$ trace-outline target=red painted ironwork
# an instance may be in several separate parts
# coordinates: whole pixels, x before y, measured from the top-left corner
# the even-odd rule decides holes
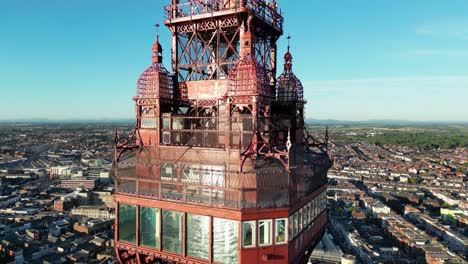
[[[152,64],[138,77],[135,101],[136,120],[135,129],[122,143],[118,130],[115,137],[114,174],[116,185],[115,199],[116,203],[115,246],[118,262],[123,263],[307,263],[307,256],[323,234],[326,223],[326,173],[331,164],[327,152],[328,132],[324,142],[319,142],[305,132],[303,86],[292,70],[292,56],[288,50],[284,57],[285,61],[283,74],[276,78],[276,42],[282,33],[283,17],[274,0],[171,0],[171,5],[166,7],[166,25],[172,33],[172,74],[163,66],[162,47],[157,38],[152,48]],[[252,246],[244,247],[244,221],[254,221],[256,229],[263,228],[263,237],[255,230],[249,235],[257,238]],[[195,250],[189,246],[194,232],[208,240]],[[189,225],[189,217],[196,219],[206,224]]]

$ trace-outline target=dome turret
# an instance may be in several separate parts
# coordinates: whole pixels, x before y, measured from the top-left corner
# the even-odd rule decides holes
[[[173,99],[174,92],[172,76],[162,64],[162,47],[158,40],[158,35],[156,35],[156,39],[152,47],[152,62],[151,66],[146,69],[139,77],[137,83],[137,95],[135,99],[143,98],[154,99],[160,98],[169,99]]]
[[[284,56],[284,70],[282,74],[278,77],[277,82],[277,100],[281,102],[304,102],[303,95],[303,87],[301,82],[292,71],[292,66],[293,66],[292,62],[293,58],[290,52],[290,48],[288,43],[288,49]]]

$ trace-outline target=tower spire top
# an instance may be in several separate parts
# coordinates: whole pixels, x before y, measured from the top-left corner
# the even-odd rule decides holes
[[[292,68],[292,56],[290,52],[290,41],[291,37],[292,36],[288,35],[287,40],[288,42],[287,51],[284,56],[284,69],[287,70],[291,70]]]
[[[159,26],[160,26],[157,22],[154,26],[156,27],[156,32],[155,41],[152,48],[152,59],[153,63],[162,63],[162,47],[160,43],[159,42]]]

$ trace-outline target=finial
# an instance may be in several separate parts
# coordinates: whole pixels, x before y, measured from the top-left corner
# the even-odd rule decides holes
[[[159,27],[160,25],[161,24],[157,23],[154,25],[156,29],[156,34],[158,37],[159,33]]]
[[[290,41],[291,37],[289,34],[287,37],[288,44],[287,49],[287,51],[284,56],[284,67],[285,71],[289,71],[292,70],[292,56],[290,52]]]
[[[152,49],[153,53],[152,58],[153,63],[162,63],[162,48],[159,42],[159,26],[160,26],[157,22],[154,26],[156,27],[156,39],[154,44],[153,45]]]

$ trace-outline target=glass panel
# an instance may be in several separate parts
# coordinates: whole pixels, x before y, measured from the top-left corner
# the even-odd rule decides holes
[[[308,205],[309,207],[309,220],[310,218],[309,222],[312,222],[314,218],[313,215],[313,209],[314,211],[313,206],[312,200],[311,203],[310,201]]]
[[[308,209],[307,205],[306,205],[303,210],[303,227],[306,227],[307,226],[309,222],[308,221]]]
[[[298,222],[298,213],[297,211],[294,215],[294,236],[295,236],[300,232]]]
[[[265,245],[271,245],[272,243],[272,220],[259,220],[258,223],[259,223],[258,230],[259,228],[258,241],[260,246]]]
[[[303,227],[303,211],[302,207],[299,211],[298,218],[299,225],[298,232],[302,231]]]
[[[254,247],[255,245],[255,221],[245,221],[247,222],[243,222],[242,229],[242,243],[243,247]]]
[[[200,184],[200,167],[199,165],[191,164],[184,164],[186,165],[182,165],[181,175],[182,181],[183,183],[196,184]]]
[[[133,205],[119,204],[118,219],[118,237],[119,241],[122,241],[134,244],[136,243],[136,206]]]
[[[285,218],[283,219],[276,219],[275,222],[275,243],[277,244],[281,244],[286,242],[286,220]]]
[[[177,177],[175,165],[174,164],[166,163],[162,163],[160,169],[161,167],[161,180],[164,181],[177,181]]]
[[[182,221],[183,213],[165,210],[162,210],[162,229],[163,227],[162,234],[162,246],[163,250],[170,251],[178,254],[182,254]]]
[[[190,256],[202,259],[208,259],[209,245],[209,241],[210,225],[209,227],[210,217],[208,216],[203,216],[197,215],[187,214],[187,249],[187,255]]]
[[[140,219],[139,217],[140,224],[140,229],[139,227],[140,234],[139,238],[141,246],[145,246],[159,249],[159,232],[160,228],[159,217],[159,209],[154,208],[140,207]]]
[[[295,231],[293,227],[293,216],[289,216],[289,220],[288,224],[289,228],[289,240],[292,240],[293,239],[295,234],[294,231]]]
[[[213,258],[215,262],[226,264],[238,264],[238,222],[231,220],[217,218],[213,218]]]

